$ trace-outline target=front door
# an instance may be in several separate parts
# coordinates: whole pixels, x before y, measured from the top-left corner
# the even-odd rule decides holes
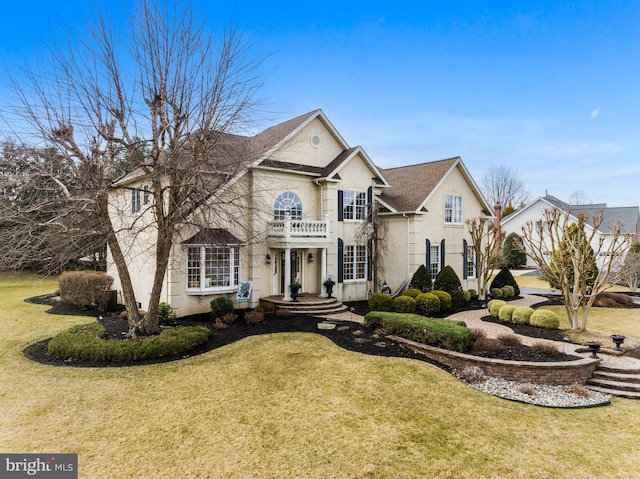
[[[291,273],[291,279],[292,283],[297,277],[301,282],[301,261],[302,255],[296,250],[291,250],[291,259],[290,263]],[[280,293],[283,294],[285,293],[285,276],[284,272],[285,260],[285,251],[282,251],[280,257],[281,270],[280,277]]]

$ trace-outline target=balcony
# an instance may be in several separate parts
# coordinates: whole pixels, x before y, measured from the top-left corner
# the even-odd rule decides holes
[[[267,246],[274,248],[292,248],[315,247],[328,246],[330,242],[329,222],[327,217],[325,220],[295,220],[288,217],[282,220],[272,220],[268,221],[267,236]]]

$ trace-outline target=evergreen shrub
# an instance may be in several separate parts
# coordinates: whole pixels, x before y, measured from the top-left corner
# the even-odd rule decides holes
[[[423,293],[416,297],[416,312],[420,314],[427,315],[433,314],[439,312],[441,308],[440,298],[432,292],[430,293]]]
[[[393,299],[391,295],[386,293],[374,293],[369,297],[368,301],[369,311],[393,311]]]
[[[464,301],[463,298],[463,290],[459,278],[451,266],[447,265],[439,272],[433,285],[433,290],[441,290],[450,294],[452,299],[452,305],[456,307],[462,305]]]
[[[536,309],[531,315],[529,320],[529,324],[533,326],[550,329],[558,329],[560,322],[559,317],[553,311],[542,309]]]

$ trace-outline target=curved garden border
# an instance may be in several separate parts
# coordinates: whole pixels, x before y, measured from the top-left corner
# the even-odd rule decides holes
[[[550,362],[536,362],[514,361],[479,357],[426,345],[396,336],[387,336],[388,339],[404,344],[415,351],[425,355],[429,358],[456,369],[463,369],[470,366],[480,367],[486,375],[508,380],[542,384],[563,385],[580,384],[584,385],[593,373],[601,359],[584,358],[574,361]]]

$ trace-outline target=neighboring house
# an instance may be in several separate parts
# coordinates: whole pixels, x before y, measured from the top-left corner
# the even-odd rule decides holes
[[[320,296],[327,296],[323,283],[329,276],[337,282],[332,292],[340,301],[363,300],[374,290],[373,273],[379,271],[378,283],[384,280],[395,290],[412,275],[420,264],[425,264],[434,274],[449,263],[463,280],[475,276],[475,264],[464,220],[481,215],[491,217],[490,210],[460,158],[380,171],[361,146],[350,147],[320,109],[267,129],[253,137],[232,136],[226,152],[243,152],[238,168],[225,188],[211,200],[211,212],[204,208],[183,229],[174,244],[161,298],[172,305],[180,316],[208,311],[210,300],[220,294],[235,298],[240,283],[250,282],[252,289],[246,307],[256,307],[260,298],[277,295],[290,300],[289,284],[297,279],[302,285],[302,291]],[[137,300],[144,310],[147,306],[154,265],[153,217],[148,205],[150,199],[143,169],[139,168],[118,181],[111,198],[112,217],[125,245]],[[379,218],[388,225],[384,258],[374,269],[372,251],[375,246],[366,234],[374,200],[379,206]],[[116,269],[109,257],[107,272],[115,278],[114,288],[121,289]]]
[[[530,222],[541,221],[546,209],[558,208],[563,211],[570,211],[570,220],[577,221],[577,216],[582,213],[586,213],[590,218],[603,213],[603,220],[595,236],[595,241],[604,240],[604,251],[609,243],[610,227],[620,222],[622,226],[621,233],[633,235],[633,241],[637,241],[640,236],[640,210],[639,206],[623,207],[607,207],[606,203],[583,205],[570,205],[549,194],[539,197],[528,205],[501,220],[501,230],[505,236],[513,232],[521,235],[523,226]],[[538,266],[528,256],[526,267],[534,267]],[[593,221],[588,221],[589,225],[593,225]]]

